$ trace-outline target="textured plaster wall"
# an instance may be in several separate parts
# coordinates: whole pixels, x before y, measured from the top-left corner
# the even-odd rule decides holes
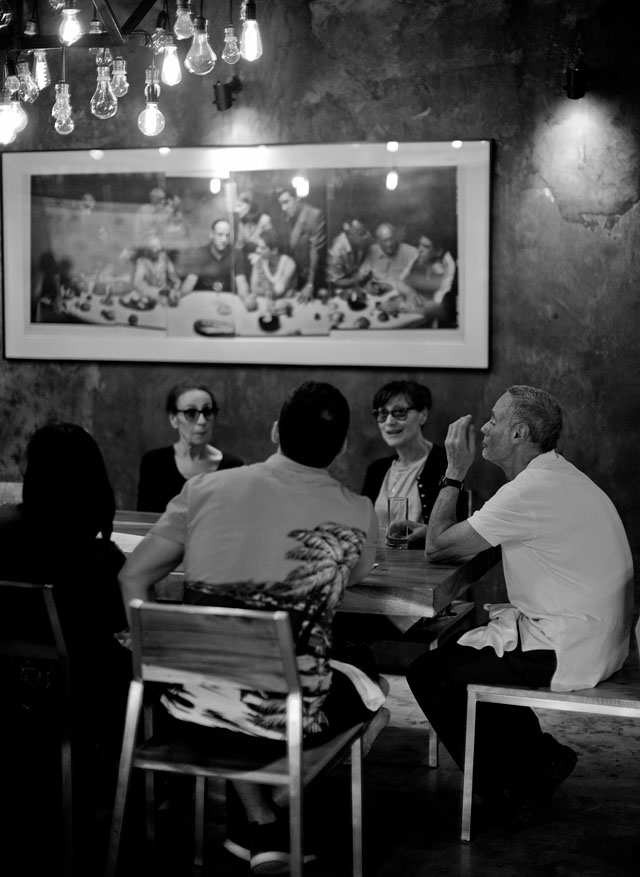
[[[399,370],[382,361],[378,368],[322,368],[0,361],[0,480],[19,479],[26,439],[52,414],[81,422],[94,433],[104,452],[121,507],[134,505],[138,459],[144,450],[172,439],[162,409],[166,389],[188,374],[211,383],[222,402],[216,442],[254,461],[269,452],[268,431],[285,390],[306,378],[327,379],[342,387],[353,406],[352,444],[335,471],[356,489],[360,485],[366,463],[384,450],[368,412],[371,394],[384,380],[407,375],[430,384],[435,398],[428,435],[441,442],[450,419],[470,411],[481,425],[497,396],[511,383],[533,383],[557,393],[567,411],[562,450],[610,493],[623,516],[636,556],[640,547],[639,352],[640,307],[638,293],[640,70],[630,0],[345,0],[260,0],[258,7],[265,49],[261,62],[240,70],[245,87],[232,111],[219,114],[212,105],[212,81],[188,76],[176,92],[164,88],[161,101],[168,122],[163,136],[152,143],[138,132],[135,120],[141,109],[146,52],[127,52],[132,88],[113,121],[98,121],[90,115],[88,104],[94,86],[92,62],[85,52],[69,52],[68,68],[76,114],[76,132],[65,140],[54,133],[49,116],[50,100],[29,108],[30,124],[10,150],[104,147],[183,146],[362,140],[492,139],[495,147],[492,180],[491,365],[490,370]],[[562,70],[578,33],[590,71],[589,95],[582,101],[568,101],[564,95]],[[469,476],[481,500],[502,481],[499,471],[480,461]],[[213,32],[221,39],[223,25],[218,5],[205,2],[206,13],[213,6]],[[160,2],[143,24],[152,30]]]

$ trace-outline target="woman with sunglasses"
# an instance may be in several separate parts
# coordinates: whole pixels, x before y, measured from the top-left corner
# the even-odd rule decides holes
[[[218,411],[218,405],[212,392],[208,387],[186,381],[173,387],[167,397],[166,408],[171,426],[177,431],[177,441],[171,446],[154,449],[144,454],[140,467],[137,507],[139,511],[164,512],[168,502],[180,492],[186,480],[198,474],[213,472],[243,465],[244,461],[235,455],[223,452],[209,443],[211,438],[213,424]]]
[[[381,437],[394,453],[371,463],[367,470],[362,493],[374,502],[381,533],[387,531],[387,498],[394,496],[407,496],[409,500],[409,517],[411,529],[409,548],[424,548],[428,517],[438,495],[440,478],[446,473],[447,461],[445,448],[426,439],[422,432],[432,404],[431,392],[426,386],[410,380],[399,380],[384,384],[373,397],[372,412],[377,421]],[[458,511],[459,520],[465,517],[465,497],[461,493]]]

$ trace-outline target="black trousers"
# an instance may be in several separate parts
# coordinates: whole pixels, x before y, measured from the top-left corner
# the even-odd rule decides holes
[[[556,653],[549,650],[522,651],[520,646],[499,658],[491,646],[479,650],[452,642],[424,654],[413,662],[407,675],[407,681],[418,703],[449,753],[462,770],[464,765],[467,696],[466,687],[468,683],[513,684],[535,688],[549,685],[556,668]],[[536,713],[529,708],[497,704],[479,703],[476,716],[476,735],[474,769],[474,783],[479,794],[486,799],[498,801],[515,796],[520,789],[534,781],[536,774],[547,760],[553,739],[542,732]]]

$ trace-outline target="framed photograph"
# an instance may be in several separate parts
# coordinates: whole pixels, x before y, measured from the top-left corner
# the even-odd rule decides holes
[[[455,142],[351,143],[275,146],[2,153],[3,267],[5,354],[6,358],[274,364],[488,368],[490,142]]]

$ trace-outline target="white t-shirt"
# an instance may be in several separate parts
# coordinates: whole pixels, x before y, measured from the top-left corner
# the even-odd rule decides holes
[[[561,691],[592,687],[620,668],[627,656],[633,607],[633,569],[631,552],[622,522],[612,502],[596,484],[554,450],[535,457],[523,471],[503,487],[467,520],[475,531],[493,546],[501,545],[505,580],[510,603],[521,613],[518,624],[523,651],[551,648],[557,652],[558,666],[551,683],[552,690]]]

